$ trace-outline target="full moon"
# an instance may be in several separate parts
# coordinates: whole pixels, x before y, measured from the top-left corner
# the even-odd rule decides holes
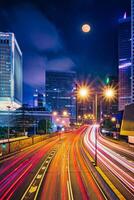
[[[88,33],[91,29],[90,25],[89,24],[86,24],[82,25],[82,31],[86,33]]]

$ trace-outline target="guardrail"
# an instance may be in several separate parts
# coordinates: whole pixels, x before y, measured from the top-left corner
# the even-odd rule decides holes
[[[30,146],[37,143],[42,141],[49,137],[50,135],[47,134],[47,135],[34,136],[20,139],[16,140],[17,139],[13,140],[9,140],[9,142],[6,140],[0,143],[0,156],[7,155],[7,154],[15,152]],[[52,136],[56,135],[54,134],[52,135],[50,136]]]

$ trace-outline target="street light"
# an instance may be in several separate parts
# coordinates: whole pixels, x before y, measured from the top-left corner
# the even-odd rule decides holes
[[[59,122],[61,120],[58,118],[56,118],[56,121]]]
[[[8,112],[8,139],[9,151],[10,154],[10,146],[9,142],[10,136],[10,121],[9,116],[10,118],[10,112],[11,106],[7,106]]]
[[[112,117],[111,120],[112,122],[116,122],[116,118],[114,117]]]
[[[114,100],[116,96],[116,93],[115,88],[114,88],[110,86],[106,87],[104,87],[103,94],[104,98],[109,101]]]
[[[89,87],[86,85],[79,85],[77,91],[77,95],[78,99],[82,101],[82,121],[83,119],[83,113],[84,115],[83,110],[83,102],[88,99],[89,95]]]
[[[102,95],[104,99],[105,99],[110,102],[111,101],[115,99],[116,97],[116,92],[115,88],[114,88],[111,86],[106,86],[108,87],[104,87],[103,91],[103,95]],[[96,120],[96,124],[97,123],[98,115],[98,108],[97,110],[98,106],[98,94],[100,93],[96,93],[95,96],[95,114],[96,118],[95,116]],[[97,139],[98,141],[97,136],[97,131],[95,134],[95,166],[97,166]],[[114,118],[113,120],[115,120]]]
[[[85,99],[89,96],[88,91],[89,93],[88,88],[87,86],[86,86],[81,86],[83,87],[79,88],[78,95],[78,97],[82,99]]]
[[[58,114],[55,110],[52,114],[53,116],[57,116]]]
[[[66,117],[68,116],[68,113],[65,109],[63,112],[63,116]]]
[[[105,101],[109,102],[108,107],[108,111],[110,115],[110,102],[115,100],[117,95],[117,92],[115,87],[110,86],[106,86],[105,88],[104,86],[103,93],[103,97]]]
[[[10,115],[10,108],[12,107],[8,106],[7,105],[8,113],[8,141],[9,143],[10,131],[10,123],[9,125],[10,121],[9,119]]]

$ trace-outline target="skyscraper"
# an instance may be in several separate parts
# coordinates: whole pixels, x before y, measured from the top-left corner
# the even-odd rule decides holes
[[[131,103],[131,19],[129,16],[128,18],[125,12],[123,19],[122,17],[119,21],[118,38],[118,46],[119,64],[119,105],[118,109],[120,110],[124,110],[125,106],[126,105]]]
[[[22,53],[17,42],[13,33],[6,33],[0,32],[0,110],[6,110],[8,106],[11,109],[15,109],[21,106],[22,102],[22,73],[23,75],[22,68]]]
[[[131,90],[132,102],[134,102],[134,0],[131,0],[131,59],[132,63],[131,74],[132,79],[131,80]]]
[[[33,106],[36,108],[44,108],[45,106],[45,95],[42,93],[38,92],[37,88],[33,96]]]
[[[55,111],[62,112],[63,110],[67,110],[72,118],[75,118],[75,111],[76,107],[75,103],[74,90],[76,74],[75,72],[64,72],[50,71],[46,71],[46,103],[50,110]]]

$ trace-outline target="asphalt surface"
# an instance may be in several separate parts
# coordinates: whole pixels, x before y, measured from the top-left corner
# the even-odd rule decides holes
[[[123,145],[123,143],[115,143],[114,141],[110,141],[105,138],[104,138],[99,134],[99,130],[97,126],[91,126],[84,137],[84,142],[90,153],[94,158],[95,154],[95,146],[96,140],[95,136],[97,133],[97,163],[100,168],[105,174],[113,184],[118,191],[122,194],[125,199],[134,199],[134,154],[133,147],[128,147],[127,145]]]
[[[133,190],[133,174],[134,165],[133,158],[133,152],[129,149],[125,149],[121,146],[105,139],[100,136],[98,130],[98,126],[83,126],[81,128],[49,138],[44,141],[34,145],[6,159],[0,161],[0,200],[6,200],[10,199],[21,200],[32,200],[36,199],[43,200],[64,200],[69,199],[73,200],[100,199],[134,199]],[[97,141],[97,166],[94,166],[95,138],[95,134],[98,134]]]

